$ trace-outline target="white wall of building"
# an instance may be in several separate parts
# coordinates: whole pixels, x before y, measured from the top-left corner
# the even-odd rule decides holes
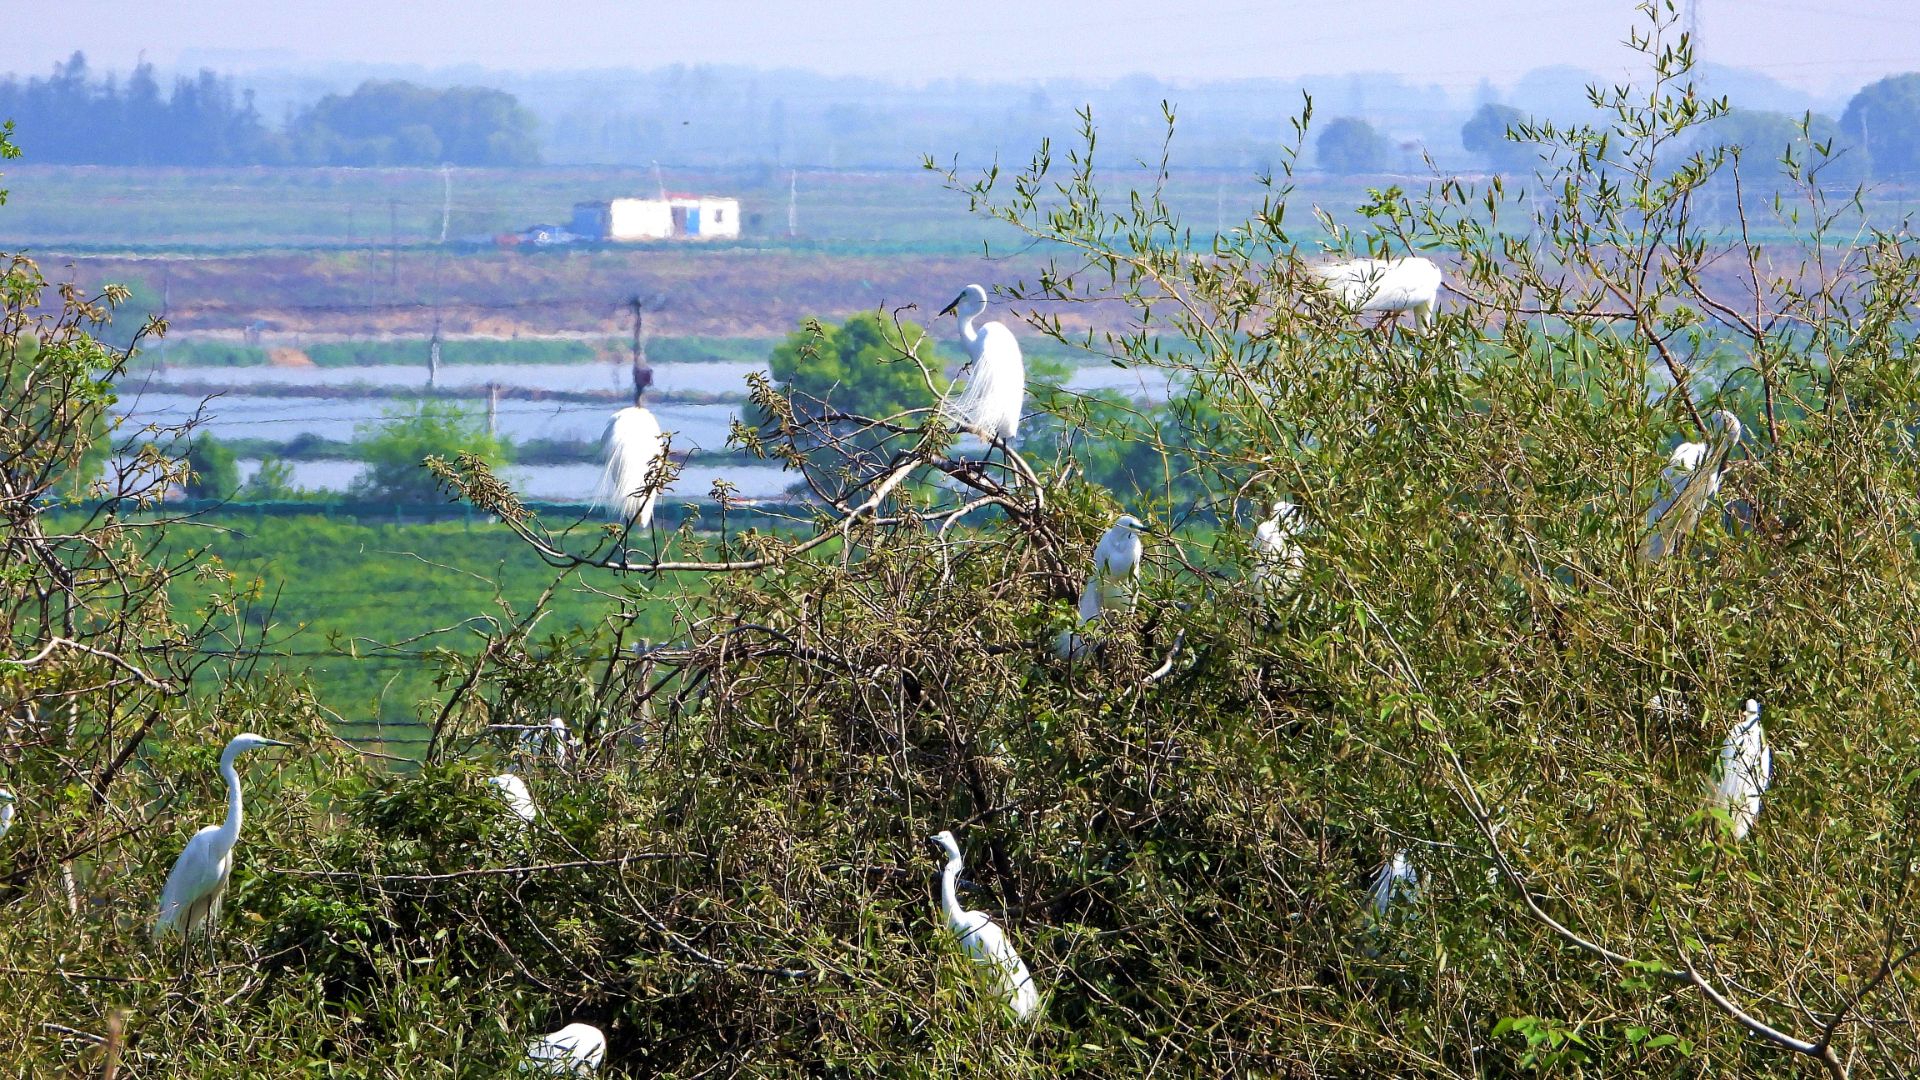
[[[632,198],[617,198],[610,202],[609,241],[635,241],[667,238],[673,235],[673,220],[670,204],[664,201]]]
[[[703,197],[698,200],[700,210],[698,235],[703,238],[737,238],[740,234],[740,213],[738,200],[730,198]]]

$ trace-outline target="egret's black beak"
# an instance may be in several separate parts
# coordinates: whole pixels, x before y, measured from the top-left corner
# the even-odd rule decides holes
[[[963,292],[938,313],[938,316],[944,316],[953,313],[957,308],[958,303],[967,295]]]

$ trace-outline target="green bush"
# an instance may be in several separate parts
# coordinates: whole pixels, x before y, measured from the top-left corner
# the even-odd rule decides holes
[[[354,480],[350,492],[357,497],[390,499],[401,502],[425,502],[437,498],[436,481],[423,466],[428,458],[471,454],[495,465],[508,459],[507,444],[486,432],[484,423],[472,410],[459,403],[426,399],[387,410],[380,421],[364,423],[356,428],[356,445],[367,469]]]

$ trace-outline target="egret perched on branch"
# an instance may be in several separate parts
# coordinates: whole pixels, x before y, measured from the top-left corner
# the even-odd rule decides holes
[[[1303,569],[1304,555],[1296,539],[1304,527],[1297,505],[1285,500],[1275,501],[1272,507],[1273,516],[1256,527],[1253,546],[1256,557],[1255,582],[1259,587],[1268,588],[1297,581]]]
[[[16,797],[8,788],[0,788],[0,838],[4,836],[12,827],[16,812]]]
[[[1396,851],[1376,875],[1371,890],[1373,911],[1376,918],[1385,918],[1392,907],[1398,903],[1411,903],[1417,899],[1419,891],[1419,877],[1407,853],[1402,850]]]
[[[1144,545],[1138,535],[1146,526],[1132,515],[1122,515],[1102,536],[1095,547],[1093,572],[1078,598],[1078,616],[1083,627],[1097,619],[1105,611],[1132,607]],[[1088,643],[1080,633],[1071,630],[1062,632],[1056,642],[1056,653],[1063,659],[1076,658],[1085,652]]]
[[[493,724],[488,726],[493,730],[520,732],[518,743],[520,753],[530,758],[535,758],[549,754],[562,766],[570,764],[577,743],[564,720],[558,716],[552,716],[536,724]]]
[[[509,810],[524,822],[531,823],[537,819],[538,811],[525,782],[518,776],[510,772],[490,777],[487,782],[498,789]]]
[[[651,370],[641,369],[635,373],[634,404],[616,411],[602,436],[606,463],[595,496],[594,506],[613,512],[621,522],[643,529],[650,526],[658,491],[650,489],[654,468],[664,455],[664,437],[657,420],[641,403],[642,395],[651,381]]]
[[[945,859],[941,887],[941,904],[949,929],[976,962],[989,968],[998,994],[1018,1019],[1029,1020],[1037,1014],[1040,1004],[1039,994],[1030,972],[1011,944],[1004,930],[983,912],[963,910],[957,897],[957,880],[964,867],[964,858],[951,831],[943,831],[929,839]]]
[[[986,289],[977,284],[969,284],[939,315],[957,314],[962,341],[972,361],[966,388],[956,395],[952,394],[941,404],[941,413],[949,419],[978,430],[986,437],[1008,442],[1016,436],[1023,409],[1025,392],[1025,367],[1020,347],[1012,332],[1000,321],[988,322],[976,329],[975,322],[988,305]]]
[[[520,1066],[520,1073],[534,1073],[552,1076],[589,1076],[597,1073],[604,1061],[606,1046],[605,1036],[596,1026],[582,1023],[572,1023],[555,1032],[532,1040],[527,1049],[526,1059]]]
[[[1728,735],[1720,751],[1714,796],[1716,804],[1725,809],[1731,820],[1734,840],[1747,837],[1760,812],[1762,796],[1770,785],[1772,774],[1772,757],[1761,721],[1761,708],[1757,700],[1747,699],[1741,719]]]
[[[242,752],[259,747],[291,745],[251,733],[235,735],[223,751],[218,765],[227,785],[228,807],[224,823],[200,829],[190,840],[172,868],[164,887],[152,936],[157,940],[168,931],[176,931],[188,939],[196,929],[203,929],[210,944],[233,863],[232,852],[238,839],[243,817],[242,791],[235,761]]]
[[[1718,410],[1708,418],[1708,442],[1684,442],[1676,446],[1661,476],[1662,492],[1647,513],[1648,535],[1642,545],[1641,554],[1644,561],[1656,561],[1668,554],[1678,539],[1694,528],[1706,504],[1719,490],[1727,456],[1744,435],[1741,423],[1730,411]]]
[[[1443,275],[1438,266],[1425,257],[1381,259],[1364,258],[1309,268],[1309,272],[1347,307],[1356,313],[1373,312],[1397,313],[1411,311],[1426,325],[1432,324]]]

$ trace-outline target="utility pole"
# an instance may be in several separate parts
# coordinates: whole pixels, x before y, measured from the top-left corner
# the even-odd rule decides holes
[[[444,245],[447,240],[449,228],[451,199],[451,164],[442,164],[441,171],[443,182],[443,206],[439,242]]]
[[[428,357],[428,383],[429,389],[435,387],[441,359],[441,314],[436,302],[433,329],[429,344]]]
[[[170,266],[163,273],[162,303],[160,317],[164,323],[170,316]],[[158,352],[159,356],[158,366],[159,372],[164,376],[167,372],[167,337],[163,334],[160,339]]]
[[[388,302],[391,306],[397,294],[397,261],[398,247],[397,224],[397,200],[389,198],[390,237],[390,266]]]
[[[661,201],[668,201],[668,194],[664,182],[662,171],[657,160],[653,160],[652,166],[656,182],[659,197]]]
[[[498,439],[498,425],[497,418],[501,385],[496,382],[488,382],[487,387],[488,394],[487,403],[487,428],[489,439]]]
[[[652,381],[652,374],[648,363],[646,347],[647,343],[644,319],[645,303],[638,293],[629,296],[629,305],[633,319],[631,354],[631,372],[635,402],[637,406],[641,396]]]
[[[1703,0],[1687,0],[1685,32],[1691,44],[1696,64],[1703,59],[1700,23],[1700,8]]]
[[[790,174],[790,180],[789,201],[787,217],[787,227],[789,239],[796,239],[798,234],[797,220],[797,170],[792,170]]]

